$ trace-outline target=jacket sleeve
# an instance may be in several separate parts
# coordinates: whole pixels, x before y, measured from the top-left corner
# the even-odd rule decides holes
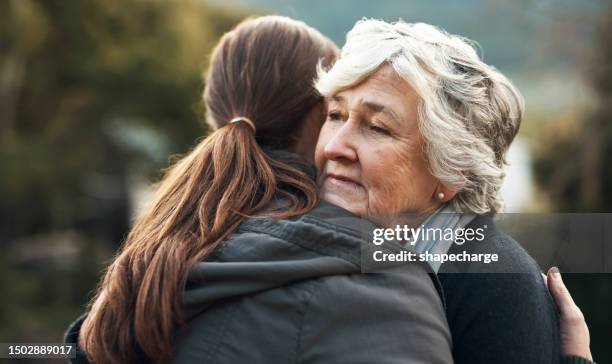
[[[430,278],[422,267],[415,265],[406,265],[396,269],[380,273],[341,275],[322,278],[319,285],[312,291],[303,308],[304,312],[298,343],[298,362],[334,363],[380,363],[384,364],[407,363],[425,363],[436,364],[453,363],[451,351],[451,339],[441,300]]]
[[[78,344],[78,339],[81,327],[83,323],[86,318],[86,314],[83,314],[70,324],[64,335],[64,344],[75,344],[75,358],[69,359],[69,363],[78,364],[89,364],[86,354],[82,351]]]

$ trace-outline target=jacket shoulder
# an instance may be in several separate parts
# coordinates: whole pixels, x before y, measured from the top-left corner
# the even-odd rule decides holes
[[[312,294],[308,302],[301,327],[298,344],[298,362],[333,362],[341,358],[343,362],[360,363],[400,363],[407,362],[452,363],[451,338],[440,297],[434,288],[428,275],[420,266],[407,264],[381,273],[353,274],[322,278],[317,288]],[[419,338],[419,340],[411,340],[407,338]]]
[[[538,265],[525,249],[514,239],[498,228],[492,218],[488,216],[479,215],[464,228],[482,232],[483,239],[473,239],[460,244],[454,243],[447,253],[456,255],[466,253],[473,257],[471,262],[447,262],[441,265],[440,273],[517,273],[530,274],[536,276],[540,276],[540,269]],[[495,254],[495,260],[484,260],[485,256],[492,258]]]

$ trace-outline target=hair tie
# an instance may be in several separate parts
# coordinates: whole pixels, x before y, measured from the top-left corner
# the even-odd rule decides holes
[[[252,120],[246,117],[235,117],[229,122],[232,124],[241,122],[245,122],[252,130],[255,135],[256,133],[256,127]]]

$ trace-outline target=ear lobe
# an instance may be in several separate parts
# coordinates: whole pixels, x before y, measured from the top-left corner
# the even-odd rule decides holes
[[[440,182],[438,182],[438,186],[434,192],[434,199],[440,202],[445,203],[453,199],[455,196],[468,181],[472,175],[472,173],[468,171],[463,171],[462,174],[464,175],[465,179],[463,183],[460,188],[456,189],[451,188],[446,186]]]
[[[454,198],[458,191],[450,188],[440,183],[439,182],[438,188],[434,191],[434,195],[433,198],[438,201],[442,203],[446,203]]]

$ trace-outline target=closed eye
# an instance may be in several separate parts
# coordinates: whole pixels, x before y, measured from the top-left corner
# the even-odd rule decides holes
[[[342,114],[340,112],[336,111],[330,111],[328,114],[328,119],[333,120],[340,120],[342,118]]]
[[[382,127],[375,125],[370,125],[369,128],[370,130],[375,132],[379,134],[386,135],[390,135],[390,131]]]

